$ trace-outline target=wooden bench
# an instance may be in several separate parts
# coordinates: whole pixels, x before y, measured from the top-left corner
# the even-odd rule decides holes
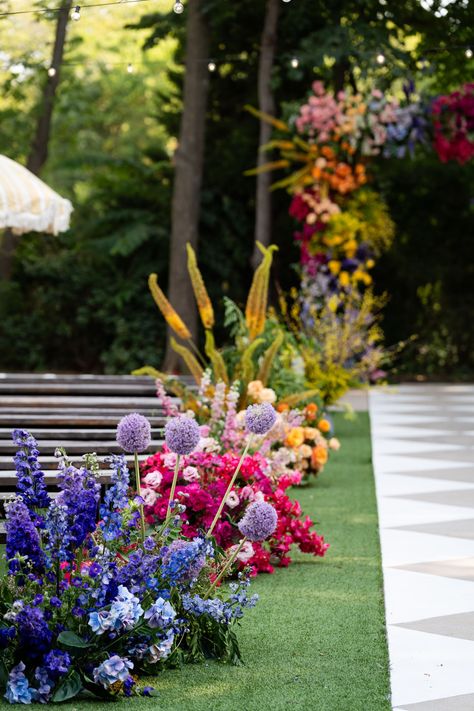
[[[12,430],[16,428],[26,429],[37,439],[40,452],[40,461],[49,490],[55,492],[57,463],[54,453],[57,447],[64,447],[73,463],[80,463],[82,455],[88,452],[96,452],[102,461],[106,455],[122,451],[115,441],[116,426],[122,416],[131,412],[138,412],[148,418],[152,426],[152,441],[147,452],[152,453],[161,445],[165,418],[155,393],[154,381],[148,377],[95,375],[19,374],[0,373],[0,540],[4,540],[3,502],[12,496],[15,490],[16,476],[13,459],[16,450],[11,437]],[[106,484],[110,474],[106,463],[102,462],[101,480]]]

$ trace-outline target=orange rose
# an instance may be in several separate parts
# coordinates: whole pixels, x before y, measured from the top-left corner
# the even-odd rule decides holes
[[[305,410],[305,414],[307,419],[311,421],[315,419],[317,411],[318,411],[318,407],[316,403],[310,403],[306,406]]]
[[[317,445],[312,449],[311,462],[313,468],[316,469],[322,468],[326,463],[328,459],[328,455],[326,447],[323,445]]]
[[[319,421],[318,426],[319,430],[323,433],[327,433],[331,430],[331,425],[329,421],[325,419],[323,419]]]
[[[286,403],[279,403],[276,408],[279,413],[282,413],[287,411],[290,409],[288,404]]]
[[[291,429],[288,433],[286,437],[285,444],[291,447],[296,448],[300,446],[304,443],[305,436],[304,435],[304,427],[296,427]]]

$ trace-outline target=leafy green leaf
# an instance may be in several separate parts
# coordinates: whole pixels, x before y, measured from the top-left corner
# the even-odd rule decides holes
[[[8,681],[8,672],[7,668],[3,659],[1,659],[0,662],[0,688],[4,689],[5,688]]]
[[[74,697],[81,691],[83,687],[81,679],[77,671],[74,671],[66,677],[58,686],[51,699],[53,703],[58,703]]]
[[[92,646],[90,642],[86,642],[73,632],[67,630],[60,633],[58,637],[58,641],[65,646],[77,648],[87,648]]]

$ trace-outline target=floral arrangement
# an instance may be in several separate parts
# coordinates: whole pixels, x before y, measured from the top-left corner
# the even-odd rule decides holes
[[[474,158],[474,83],[467,83],[459,90],[447,95],[442,95],[436,98],[432,105],[434,133],[434,147],[441,161],[454,160],[462,164]]]
[[[291,405],[291,398],[278,404],[272,427],[263,436],[249,428],[247,413],[260,408],[274,412],[272,405],[276,400],[276,393],[259,381],[249,382],[246,398],[253,403],[246,411],[238,411],[239,383],[228,386],[222,382],[212,385],[210,372],[205,372],[198,391],[190,393],[185,401],[200,427],[201,437],[198,449],[185,458],[176,489],[177,499],[187,503],[181,517],[183,533],[190,538],[196,536],[216,518],[214,533],[219,547],[233,551],[239,539],[238,521],[248,502],[263,501],[273,505],[278,514],[278,524],[272,536],[265,542],[248,544],[239,554],[236,564],[239,568],[248,565],[253,573],[273,572],[274,566],[287,566],[291,561],[289,550],[294,543],[304,552],[322,557],[328,547],[323,538],[312,530],[313,522],[307,517],[303,519],[300,504],[290,499],[286,492],[290,486],[296,486],[319,474],[327,463],[330,451],[339,449],[340,443],[333,435],[333,423],[316,402],[311,402],[301,410]],[[166,515],[166,503],[170,496],[176,457],[166,446],[142,464],[142,493],[146,505],[145,509],[148,525],[161,525]],[[162,381],[157,380],[157,391],[161,406],[167,413],[175,406],[173,400],[166,392]],[[236,476],[232,473],[237,471],[238,452],[242,450],[246,453]],[[226,499],[222,496],[232,479],[232,486]]]
[[[213,334],[214,311],[198,266],[194,252],[188,243],[188,269],[205,335],[203,355],[191,338],[191,334],[158,285],[156,274],[150,274],[149,287],[156,304],[170,327],[186,344],[181,344],[172,339],[172,348],[179,353],[198,386],[208,382],[204,373],[210,373],[213,385],[222,384],[220,388],[231,387],[236,397],[236,406],[240,411],[246,407],[248,400],[248,383],[257,380],[275,392],[275,398],[281,399],[291,394],[294,400],[296,392],[303,403],[316,394],[307,391],[304,374],[300,377],[284,359],[284,352],[289,348],[285,341],[286,333],[275,318],[271,318],[268,306],[268,292],[273,253],[277,248],[272,244],[268,249],[258,245],[264,257],[255,271],[244,311],[228,298],[224,298],[225,314],[225,326],[229,328],[230,344],[223,348],[217,348]],[[138,375],[147,374],[162,381],[163,385],[180,397],[185,407],[197,412],[195,402],[191,392],[177,379],[150,366],[146,366],[133,372]]]
[[[292,120],[298,133],[312,139],[320,144],[339,144],[341,152],[366,157],[381,155],[385,157],[403,157],[407,151],[413,152],[416,143],[426,142],[427,121],[425,117],[425,109],[420,99],[414,98],[414,85],[410,81],[403,86],[404,101],[383,94],[379,89],[374,89],[365,95],[340,91],[335,95],[325,89],[323,82],[315,81],[312,86],[312,93],[306,102],[300,107],[298,115]]]
[[[217,548],[214,532],[219,516],[187,537],[188,530],[182,525],[189,503],[179,493],[178,483],[188,470],[185,458],[192,455],[202,436],[195,419],[185,416],[170,418],[165,429],[168,455],[175,458],[174,468],[168,471],[169,487],[160,526],[147,530],[144,511],[146,493],[141,490],[138,456],[150,443],[150,425],[144,417],[135,413],[119,422],[116,441],[135,458],[136,492],[131,487],[129,469],[124,455],[114,455],[108,461],[111,473],[111,483],[103,497],[99,480],[99,464],[95,455],[86,455],[80,468],[73,465],[62,450],[57,451],[59,495],[50,499],[38,460],[39,453],[34,438],[22,429],[12,433],[19,452],[14,459],[18,477],[16,497],[6,505],[6,553],[8,573],[0,582],[0,684],[9,703],[60,702],[85,692],[100,698],[152,694],[152,688],[139,680],[144,676],[154,675],[166,665],[199,660],[209,657],[236,662],[241,658],[233,625],[258,599],[249,595],[247,567],[226,590],[219,586],[236,559],[249,544],[258,546],[284,524],[272,503],[257,499],[239,509],[237,549],[225,555]],[[271,405],[250,407],[245,416],[248,431],[264,438],[277,416]],[[217,502],[217,512],[224,508],[245,458],[245,454],[228,462],[229,486],[221,488],[222,500]],[[208,473],[212,472],[213,463],[208,462]]]
[[[322,472],[331,452],[339,449],[339,441],[335,438],[332,420],[325,412],[322,400],[315,398],[302,408],[299,404],[300,394],[296,393],[279,401],[276,406],[278,413],[275,423],[263,440],[254,437],[250,439],[245,424],[245,412],[238,409],[240,386],[237,381],[228,386],[222,381],[214,385],[211,380],[211,372],[205,371],[198,391],[186,389],[184,408],[191,412],[201,426],[202,444],[214,453],[224,454],[230,451],[239,451],[248,447],[250,452],[257,452],[267,460],[265,472],[273,482],[284,481],[296,485]],[[274,390],[263,385],[261,380],[248,383],[246,399],[256,405],[276,403],[277,396]],[[163,382],[157,378],[157,395],[165,412],[176,414],[174,401],[166,392]]]
[[[293,501],[286,493],[288,486],[301,482],[301,474],[291,471],[274,481],[268,474],[269,460],[258,452],[245,456],[237,476],[219,514],[214,533],[217,544],[223,549],[233,552],[238,547],[240,535],[238,522],[249,503],[264,502],[271,504],[277,513],[278,525],[270,538],[264,542],[248,541],[236,555],[236,564],[239,569],[249,566],[252,574],[273,572],[275,566],[288,566],[291,561],[289,553],[293,544],[297,544],[302,552],[323,556],[328,546],[322,537],[312,530],[313,522],[307,517],[303,519],[301,507],[297,501]],[[176,498],[186,503],[186,510],[181,513],[183,534],[190,538],[198,537],[201,530],[209,526],[215,518],[238,462],[238,456],[232,452],[221,454],[213,450],[214,444],[208,443],[203,451],[194,453],[185,458],[176,486]],[[148,458],[142,466],[142,478],[147,524],[160,527],[166,515],[166,504],[173,478],[174,456],[163,447],[163,450]]]

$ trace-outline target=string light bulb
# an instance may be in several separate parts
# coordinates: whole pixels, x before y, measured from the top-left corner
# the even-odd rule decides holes
[[[127,70],[128,73],[131,74],[134,72],[134,68],[132,63],[128,63]]]
[[[385,62],[385,56],[383,53],[379,53],[376,57],[376,60],[378,64],[383,65]]]
[[[184,6],[183,3],[178,0],[174,3],[173,10],[176,14],[182,14],[184,10]]]
[[[208,64],[208,69],[210,72],[214,72],[216,70],[217,66],[215,62],[213,61],[209,61]]]
[[[291,67],[297,69],[299,65],[299,61],[297,57],[293,57],[290,62]]]
[[[466,58],[471,59],[473,56],[473,50],[471,48],[467,48],[465,51],[465,54]]]
[[[71,13],[71,19],[74,21],[78,21],[80,18],[81,14],[81,9],[79,5],[75,6]]]
[[[53,77],[55,76],[57,72],[55,68],[56,67],[50,67],[47,72],[49,77]]]

